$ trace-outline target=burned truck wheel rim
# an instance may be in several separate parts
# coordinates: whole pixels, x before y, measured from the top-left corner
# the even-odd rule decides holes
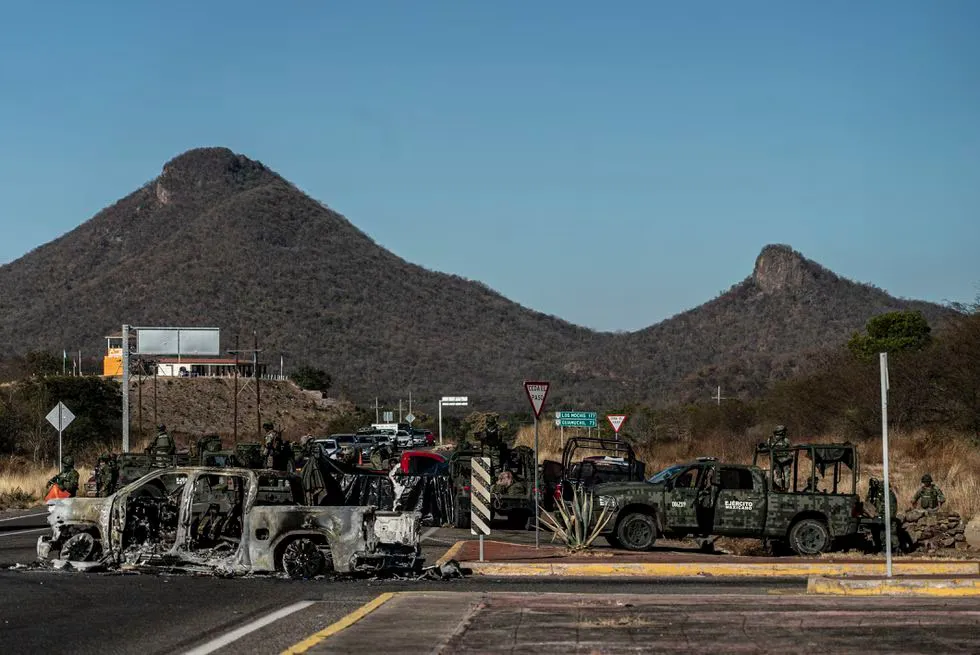
[[[87,561],[92,555],[95,549],[95,541],[92,535],[88,533],[78,533],[69,538],[64,544],[61,549],[61,558],[70,561],[80,562]]]
[[[813,519],[806,519],[795,525],[793,529],[794,538],[791,540],[795,550],[802,555],[813,555],[818,554],[824,551],[828,545],[829,537],[827,530],[823,524]]]
[[[644,514],[630,514],[623,519],[618,531],[618,539],[625,548],[632,550],[645,550],[651,547],[655,541],[656,534],[652,519]]]
[[[307,579],[315,577],[325,571],[326,559],[324,554],[318,546],[311,539],[301,538],[289,543],[283,552],[282,561],[283,569],[291,578],[300,579]]]

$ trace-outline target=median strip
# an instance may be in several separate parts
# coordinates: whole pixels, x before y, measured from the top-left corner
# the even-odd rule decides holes
[[[917,596],[950,597],[980,596],[980,577],[958,578],[949,577],[943,578],[905,578],[901,577],[883,578],[840,578],[820,576],[813,576],[808,579],[807,593],[819,595],[866,596]]]
[[[850,575],[884,575],[887,569],[884,562],[644,562],[619,563],[585,562],[484,562],[468,561],[462,563],[463,569],[470,569],[474,575],[498,577],[657,577],[796,577]],[[906,575],[980,575],[980,563],[973,561],[930,561],[895,562],[892,567],[896,573]]]

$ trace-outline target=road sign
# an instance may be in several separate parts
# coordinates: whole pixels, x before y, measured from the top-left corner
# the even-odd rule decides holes
[[[468,406],[468,396],[445,396],[441,398],[440,403],[443,406]]]
[[[597,412],[573,411],[557,411],[555,425],[558,427],[572,427],[597,428]]]
[[[543,407],[549,389],[550,383],[545,381],[525,381],[524,386],[536,419],[539,417]]]
[[[490,468],[490,457],[472,457],[471,462],[471,534],[480,536],[480,561],[483,561],[483,537],[491,533],[490,524],[490,487],[491,483]]]
[[[46,418],[58,431],[59,438],[58,449],[58,466],[60,469],[63,458],[62,442],[63,444],[62,434],[64,429],[74,420],[75,416],[61,401],[47,414]]]
[[[383,422],[388,423],[393,422],[394,418],[394,411],[384,411],[382,414]]]
[[[626,415],[608,415],[607,418],[613,429],[617,435],[623,423],[627,417]]]
[[[74,420],[75,416],[61,401],[49,413],[46,418],[53,426],[57,430],[62,431]]]
[[[409,424],[413,423],[416,418],[414,414],[410,413],[409,413],[404,417],[405,421],[409,423]]]

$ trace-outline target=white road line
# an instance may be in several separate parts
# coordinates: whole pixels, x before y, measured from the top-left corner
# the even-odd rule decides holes
[[[6,537],[26,534],[45,531],[49,531],[51,529],[48,527],[43,527],[45,528],[40,528],[11,532],[0,533],[0,538]]]
[[[428,539],[432,534],[436,532],[439,528],[437,525],[436,527],[432,527],[422,534],[420,539],[420,543]]]
[[[4,518],[0,519],[0,522],[19,520],[24,519],[43,516],[47,516],[49,512],[41,512],[43,513],[28,514],[14,517]]]
[[[186,652],[184,655],[206,655],[222,648],[248,634],[298,611],[307,608],[318,601],[301,601],[285,607],[269,614]]]

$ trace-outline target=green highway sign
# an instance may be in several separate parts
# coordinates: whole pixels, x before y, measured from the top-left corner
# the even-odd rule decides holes
[[[593,428],[597,428],[597,413],[586,411],[556,411],[555,423],[557,427],[570,427]]]

